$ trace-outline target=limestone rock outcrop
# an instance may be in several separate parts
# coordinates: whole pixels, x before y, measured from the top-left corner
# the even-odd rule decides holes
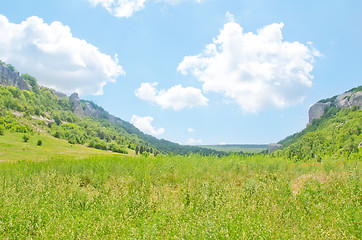
[[[310,107],[309,112],[309,123],[312,124],[313,120],[321,117],[325,114],[327,107],[332,106],[334,106],[338,108],[350,108],[354,106],[356,106],[360,108],[362,108],[362,91],[354,90],[350,90],[352,91],[349,91],[334,97],[330,99],[331,101],[326,103],[321,101],[314,104]]]
[[[85,114],[84,113],[83,106],[82,108],[81,103],[78,93],[73,93],[70,97],[69,99],[73,106],[74,110],[73,109],[74,114],[75,114],[80,117],[82,118]]]
[[[0,84],[2,85],[13,86],[18,88],[22,90],[26,90],[30,91],[32,88],[29,84],[29,83],[24,80],[20,75],[19,73],[14,71],[7,66],[2,64],[0,64]]]
[[[360,106],[358,107],[362,108],[362,91],[358,92],[354,94],[350,97],[349,101],[352,106]]]
[[[64,98],[68,96],[64,93],[54,90],[52,92],[54,96],[57,96],[59,98]]]
[[[327,107],[331,106],[331,102],[325,103],[323,103],[317,102],[310,107],[308,112],[309,116],[309,123],[312,124],[312,122],[314,119],[318,119],[323,116]]]
[[[271,143],[272,144],[268,144],[268,153],[271,153],[281,148],[282,146],[281,144]]]
[[[346,108],[351,106],[349,100],[352,94],[351,92],[348,92],[344,93],[340,95],[338,95],[334,103],[335,106],[339,108]]]
[[[93,117],[98,118],[104,118],[106,119],[111,118],[109,114],[104,110],[96,106],[93,106],[91,102],[85,101],[81,102],[78,93],[73,93],[69,98],[70,101],[73,107],[73,111],[77,116],[82,117],[81,118],[85,116],[93,118]]]
[[[98,108],[93,107],[90,102],[85,102],[84,105],[84,114],[89,117],[103,118],[107,118],[106,113],[105,111]]]

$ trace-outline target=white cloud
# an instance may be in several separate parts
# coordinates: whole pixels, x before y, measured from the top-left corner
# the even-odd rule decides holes
[[[235,20],[234,15],[229,12],[228,13],[227,11],[226,16],[230,22],[235,22]]]
[[[184,2],[189,1],[193,1],[199,3],[203,1],[204,0],[159,0],[156,2],[164,2],[172,5],[176,5],[181,3]]]
[[[141,10],[146,7],[145,6],[146,1],[150,1],[148,0],[88,0],[93,6],[97,6],[98,4],[105,8],[110,14],[116,17],[122,18],[123,17],[129,18],[130,17],[136,12],[137,12]],[[180,2],[190,1],[194,1],[199,3],[203,0],[155,0],[155,2],[164,2],[168,4],[175,5],[182,3]]]
[[[159,83],[142,83],[140,87],[135,91],[135,95],[139,98],[143,100],[155,103],[161,107],[166,109],[171,108],[175,110],[180,110],[186,108],[190,108],[198,106],[207,106],[208,99],[202,95],[201,90],[196,88],[190,87],[183,87],[179,85],[174,86],[167,90],[161,89],[163,90],[158,90],[154,87]]]
[[[200,139],[189,138],[187,141],[187,144],[190,145],[197,145],[202,143],[202,140]]]
[[[191,133],[195,131],[194,130],[193,128],[187,128],[187,132]]]
[[[95,6],[99,4],[107,10],[108,12],[116,17],[125,17],[127,18],[132,16],[135,12],[139,11],[144,8],[144,3],[145,5],[146,0],[87,0],[94,6]]]
[[[83,40],[73,37],[69,27],[62,25],[62,23],[55,21],[49,25],[40,18],[35,16],[30,17],[19,24],[10,23],[5,16],[0,15],[0,56],[2,60],[13,65],[20,71],[24,73],[29,73],[38,79],[39,84],[67,93],[77,92],[80,94],[102,94],[103,90],[103,86],[110,82],[114,82],[117,77],[125,74],[124,70],[118,63],[117,55],[113,58],[110,56],[100,52],[97,48]]]
[[[133,115],[131,119],[131,123],[137,128],[141,131],[147,134],[154,135],[152,136],[157,136],[162,134],[165,132],[164,128],[160,128],[156,129],[156,128],[152,126],[152,122],[154,119],[150,116],[142,117],[135,115]]]
[[[312,84],[312,77],[311,72],[313,68],[314,57],[321,55],[316,49],[297,42],[291,42],[283,41],[282,34],[283,23],[269,25],[259,29],[256,34],[250,33],[244,33],[242,27],[234,21],[232,14],[226,13],[229,20],[212,43],[207,45],[201,54],[190,56],[185,56],[183,60],[178,67],[178,71],[185,75],[190,74],[194,75],[199,81],[203,82],[203,91],[220,93],[237,103],[244,112],[257,112],[262,109],[269,107],[277,107],[281,108],[296,104],[303,101],[305,92]]]

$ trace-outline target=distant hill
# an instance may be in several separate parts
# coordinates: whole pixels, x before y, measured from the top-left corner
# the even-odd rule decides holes
[[[315,159],[319,160],[325,155],[334,156],[342,155],[349,157],[358,157],[362,159],[362,86],[352,89],[342,94],[326,99],[324,99],[311,106],[309,110],[310,122],[304,130],[294,134],[278,142],[282,145],[282,149],[274,153],[284,155],[292,159],[299,160]]]
[[[230,153],[232,152],[237,153],[259,153],[267,150],[268,149],[268,145],[264,144],[222,144],[218,145],[198,145],[199,147],[216,150],[218,151],[222,151]]]
[[[202,148],[195,146],[185,146],[162,139],[161,140],[142,132],[130,123],[110,114],[101,107],[90,101],[83,100],[79,98],[77,93],[72,94],[70,97],[53,89],[43,87],[38,85],[36,78],[27,74],[21,74],[17,72],[14,66],[0,61],[0,131],[7,131],[27,133],[44,132],[58,138],[67,140],[71,144],[79,144],[98,149],[111,151],[126,154],[131,151],[137,154],[185,154],[189,153],[214,154],[224,154],[214,150]]]

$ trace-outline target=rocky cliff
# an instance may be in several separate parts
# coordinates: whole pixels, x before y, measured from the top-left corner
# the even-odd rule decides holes
[[[326,111],[327,107],[333,106],[339,108],[350,108],[354,106],[356,106],[360,108],[362,108],[362,86],[359,87],[344,93],[325,100],[322,100],[312,105],[309,110],[309,123],[312,124],[313,120],[322,117]]]
[[[4,85],[13,86],[18,88],[22,90],[31,90],[32,88],[29,84],[29,83],[24,80],[20,75],[19,73],[14,71],[4,64],[0,64],[0,85]]]

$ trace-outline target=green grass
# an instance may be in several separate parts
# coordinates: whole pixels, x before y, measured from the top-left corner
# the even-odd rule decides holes
[[[191,155],[186,157],[176,156],[160,156],[154,158],[123,156],[100,156],[77,160],[69,158],[56,158],[46,161],[24,161],[0,162],[0,238],[9,239],[164,239],[339,239],[362,239],[362,221],[361,164],[359,160],[323,159],[321,163],[301,163],[289,162],[283,159],[260,156],[248,157],[243,156],[213,157]]]
[[[82,158],[88,157],[94,155],[114,155],[114,153],[94,149],[90,148],[80,145],[73,145],[68,143],[68,141],[55,138],[46,134],[25,134],[30,137],[29,142],[24,142],[23,139],[24,133],[16,133],[5,131],[4,135],[0,136],[0,161],[32,160],[36,161],[41,160],[45,160],[53,158],[61,157]],[[42,146],[37,146],[38,139],[42,141]]]

